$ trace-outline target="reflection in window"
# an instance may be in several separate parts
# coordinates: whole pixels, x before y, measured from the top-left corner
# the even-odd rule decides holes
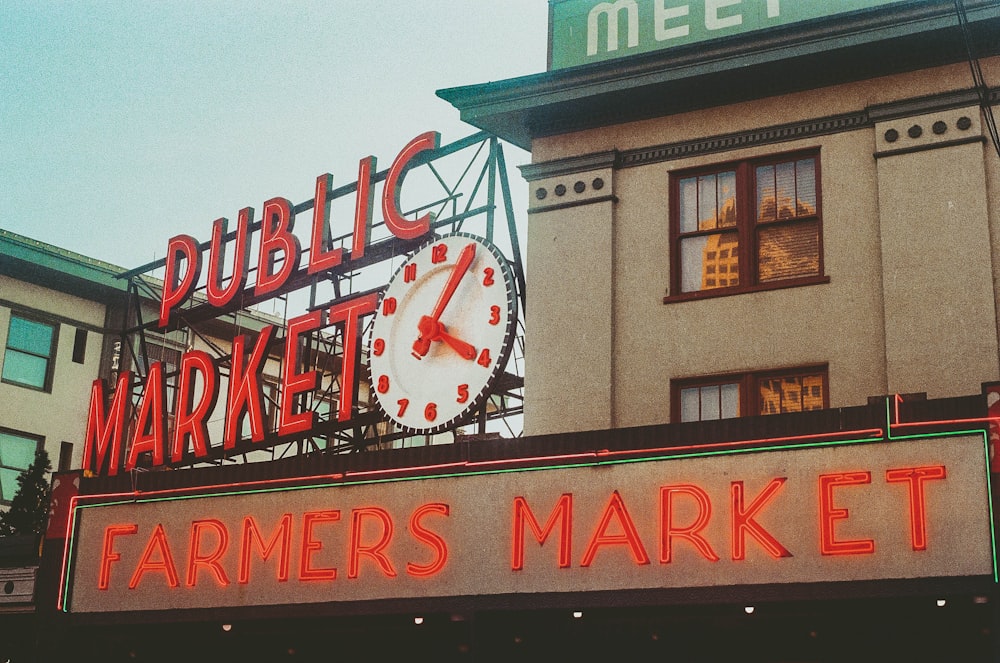
[[[824,409],[823,379],[821,375],[804,375],[800,376],[764,379],[759,382],[760,414],[770,414]]]
[[[50,390],[57,328],[55,325],[12,314],[9,325],[1,379],[6,382],[41,390]]]
[[[17,490],[17,477],[30,466],[33,461],[40,442],[39,438],[6,430],[0,430],[0,503],[8,504],[13,498]]]

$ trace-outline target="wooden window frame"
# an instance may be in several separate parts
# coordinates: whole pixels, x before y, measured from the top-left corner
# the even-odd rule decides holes
[[[44,316],[31,314],[18,309],[10,310],[4,349],[4,365],[6,365],[8,353],[12,351],[39,357],[43,356],[10,347],[10,329],[15,318],[47,326],[52,329],[52,335],[49,351],[45,358],[47,362],[43,386],[39,387],[16,379],[0,376],[0,382],[17,386],[24,388],[47,393],[51,393],[53,384],[60,328],[59,323]]]
[[[829,409],[829,364],[813,364],[809,365],[763,370],[717,374],[673,379],[670,386],[671,399],[670,422],[681,422],[681,393],[683,389],[730,384],[737,384],[739,389],[739,403],[740,411],[739,418],[750,416],[770,416],[760,412],[761,404],[759,385],[764,380],[810,376],[819,374],[822,378],[823,388],[823,409]],[[716,421],[700,419],[696,421]]]
[[[825,273],[823,238],[823,216],[820,151],[818,147],[710,165],[671,173],[669,185],[670,204],[669,215],[670,255],[670,293],[662,300],[667,303],[826,283],[830,280]],[[683,239],[722,233],[720,229],[706,229],[682,233],[680,225],[681,200],[680,183],[685,179],[722,173],[729,171],[735,171],[736,225],[734,229],[738,236],[739,266],[739,285],[682,292],[682,273],[681,244]],[[775,164],[814,158],[816,206],[815,214],[806,217],[762,222],[757,220],[757,193],[756,168]],[[816,275],[804,276],[761,282],[759,278],[759,228],[774,227],[812,221],[817,222],[818,260],[818,271]]]

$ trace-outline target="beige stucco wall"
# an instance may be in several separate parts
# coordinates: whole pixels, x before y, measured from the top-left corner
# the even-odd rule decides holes
[[[51,393],[0,382],[0,426],[16,431],[44,436],[46,450],[54,468],[58,463],[61,441],[73,443],[73,467],[79,467],[82,460],[83,445],[91,385],[99,371],[102,336],[93,329],[103,328],[105,311],[104,305],[0,275],[0,298],[26,310],[58,315],[65,320],[75,321],[89,329],[84,364],[72,362],[76,325],[60,321]],[[11,310],[9,305],[0,305],[0,350],[6,346]],[[0,368],[4,355],[0,351]]]
[[[995,290],[997,213],[988,191],[998,188],[997,158],[991,147],[979,142],[877,158],[875,152],[887,149],[880,124],[837,133],[614,170],[614,202],[566,207],[529,215],[528,288],[531,317],[526,346],[525,433],[540,434],[608,425],[621,427],[669,422],[671,378],[828,363],[830,407],[864,404],[868,396],[899,392],[926,392],[931,398],[978,393],[982,382],[999,379]],[[663,304],[671,278],[668,223],[670,171],[816,147],[820,151],[824,271],[829,283]],[[533,164],[556,162],[605,151],[634,149],[816,119],[969,87],[968,65],[957,65],[731,106],[536,140],[533,145]],[[931,123],[940,116],[950,121],[974,107],[915,117],[929,136]],[[1000,58],[982,62],[988,80],[1000,80]],[[529,183],[530,190],[575,178],[574,174]],[[893,117],[891,123],[905,133],[911,118]],[[979,118],[962,137],[981,135]],[[578,272],[586,283],[565,277]]]

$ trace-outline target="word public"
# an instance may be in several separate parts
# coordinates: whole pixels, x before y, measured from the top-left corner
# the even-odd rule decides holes
[[[162,362],[150,364],[135,422],[126,445],[133,371],[120,374],[110,404],[105,380],[96,380],[92,386],[84,453],[84,470],[115,475],[121,467],[133,470],[142,454],[150,453],[153,466],[183,462],[188,448],[195,458],[207,457],[211,446],[206,423],[219,398],[220,372],[215,360],[203,350],[189,350],[181,355],[172,436],[168,441],[165,423],[167,389]],[[316,389],[319,379],[318,371],[297,372],[299,337],[331,324],[344,324],[342,391],[337,414],[339,422],[352,418],[361,316],[375,312],[378,295],[370,294],[336,301],[329,309],[313,311],[287,321],[277,414],[278,437],[310,431],[315,421],[314,411],[297,411],[298,396]],[[240,437],[241,422],[245,414],[253,443],[265,440],[264,404],[261,374],[276,330],[270,325],[261,329],[254,343],[246,334],[234,337],[224,424],[223,449],[234,449]],[[316,182],[306,273],[312,276],[362,258],[370,241],[376,159],[368,155],[359,164],[351,251],[346,257],[342,248],[329,248],[330,204],[328,198],[333,179],[329,173],[318,176]],[[304,252],[294,231],[295,208],[287,198],[278,197],[265,201],[259,231],[256,282],[248,292],[256,302],[281,295],[292,276],[299,272]],[[228,220],[222,217],[213,223],[207,254],[205,294],[209,306],[223,309],[245,290],[248,279],[254,210],[248,206],[239,212],[234,238],[227,242]],[[168,240],[158,325],[161,330],[176,321],[176,311],[192,296],[206,263],[197,239],[184,233]],[[430,232],[430,213],[408,220],[399,209],[400,191],[404,175],[421,153],[439,148],[440,133],[427,132],[414,138],[401,150],[386,173],[381,204],[385,225],[394,236],[403,240],[415,240]],[[227,248],[233,250],[232,273],[227,279],[223,274]]]

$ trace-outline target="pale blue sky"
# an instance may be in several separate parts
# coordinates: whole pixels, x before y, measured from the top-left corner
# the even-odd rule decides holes
[[[129,268],[163,256],[168,238],[182,232],[207,241],[211,222],[280,194],[297,203],[310,198],[316,175],[330,171],[338,185],[354,179],[359,158],[374,153],[384,169],[402,146],[420,132],[438,130],[446,144],[475,131],[458,120],[458,112],[433,94],[436,89],[540,72],[545,69],[547,0],[339,0],[255,3],[187,0],[128,2],[2,0],[0,10],[0,227]],[[528,155],[507,145],[508,162],[523,163]],[[519,192],[527,188],[511,164],[512,187]]]

